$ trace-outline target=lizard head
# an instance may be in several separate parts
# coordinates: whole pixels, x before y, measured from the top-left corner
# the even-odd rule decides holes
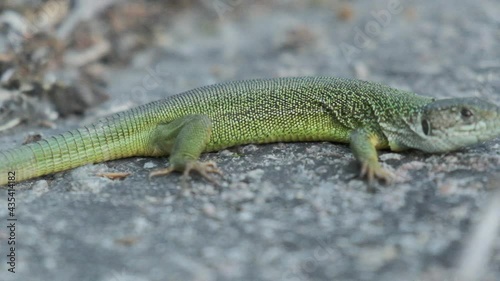
[[[465,146],[488,140],[500,135],[500,107],[493,104],[477,98],[454,98],[435,101],[428,104],[406,121],[414,133],[414,139],[405,145],[427,152],[444,152],[456,150]]]

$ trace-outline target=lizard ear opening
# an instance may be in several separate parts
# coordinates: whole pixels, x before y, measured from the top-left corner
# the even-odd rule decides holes
[[[423,133],[427,136],[429,136],[430,132],[430,128],[431,128],[429,121],[427,119],[423,119],[421,123],[422,127],[422,129]]]

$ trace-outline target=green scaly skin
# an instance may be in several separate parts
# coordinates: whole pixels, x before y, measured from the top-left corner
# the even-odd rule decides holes
[[[151,173],[157,175],[167,174],[173,171],[184,171],[185,175],[194,169],[209,179],[213,179],[207,174],[220,172],[213,163],[197,162],[201,153],[249,143],[291,142],[296,141],[325,141],[350,143],[355,156],[361,164],[361,174],[371,181],[375,177],[388,180],[393,176],[381,167],[377,158],[377,149],[390,149],[394,151],[417,149],[428,152],[448,152],[500,135],[500,107],[475,98],[452,99],[435,101],[431,98],[391,88],[377,83],[330,77],[297,77],[240,81],[218,84],[195,89],[110,116],[88,126],[16,148],[0,152],[0,185],[7,185],[7,173],[13,170],[16,174],[16,181],[20,181],[77,167],[85,164],[136,156],[170,156],[170,168]]]

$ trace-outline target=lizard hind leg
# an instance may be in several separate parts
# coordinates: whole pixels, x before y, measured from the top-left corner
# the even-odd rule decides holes
[[[199,162],[198,160],[210,139],[212,124],[210,118],[205,115],[189,115],[177,119],[167,124],[162,124],[157,127],[153,133],[153,145],[157,146],[157,149],[164,151],[170,155],[170,167],[154,171],[150,173],[150,177],[170,174],[175,171],[183,172],[182,179],[184,187],[190,172],[195,171],[212,183],[217,184],[216,180],[208,174],[213,173],[222,174],[214,162]]]

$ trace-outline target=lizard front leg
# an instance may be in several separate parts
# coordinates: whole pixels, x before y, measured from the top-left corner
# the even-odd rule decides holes
[[[167,124],[160,124],[153,132],[152,140],[156,150],[170,155],[170,167],[154,171],[150,173],[150,177],[169,174],[174,171],[178,171],[183,172],[183,185],[186,185],[186,179],[191,171],[196,171],[207,180],[213,183],[217,184],[216,180],[208,174],[213,173],[222,174],[214,162],[199,162],[198,159],[209,141],[211,132],[212,124],[210,118],[205,115],[189,115],[177,119]]]
[[[377,134],[365,129],[355,129],[350,136],[350,144],[354,155],[361,164],[361,170],[360,177],[367,177],[370,184],[372,183],[375,177],[383,180],[387,183],[389,183],[394,179],[394,175],[392,173],[381,167],[378,158],[376,147],[381,144],[381,139]]]

